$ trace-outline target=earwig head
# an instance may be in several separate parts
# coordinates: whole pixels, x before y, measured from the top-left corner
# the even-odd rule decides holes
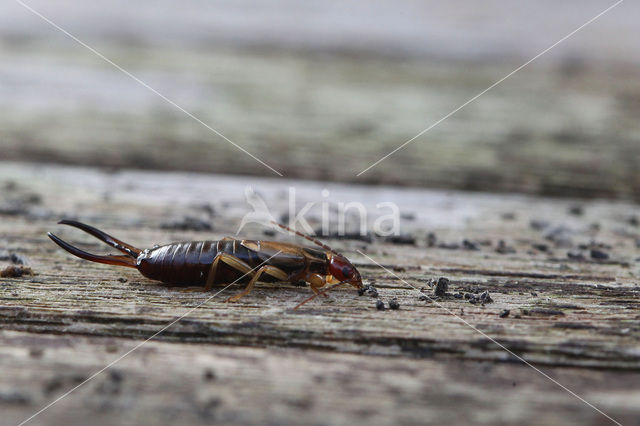
[[[359,272],[351,262],[343,256],[339,254],[334,254],[329,261],[329,273],[338,281],[346,282],[359,289],[362,288],[362,279]]]
[[[311,237],[282,224],[272,221],[273,224],[298,235],[312,242],[330,252],[329,269],[329,273],[337,280],[343,283],[348,283],[359,289],[363,287],[360,274],[356,268],[342,255],[337,252],[327,245]]]

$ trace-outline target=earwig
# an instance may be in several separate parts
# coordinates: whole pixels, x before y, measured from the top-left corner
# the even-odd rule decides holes
[[[91,226],[72,220],[63,220],[58,223],[78,228],[122,252],[125,255],[97,255],[86,252],[64,241],[52,233],[47,234],[56,244],[70,253],[85,260],[112,265],[136,268],[144,277],[178,286],[201,287],[208,292],[212,287],[237,282],[248,284],[243,291],[226,300],[230,302],[236,302],[251,292],[256,282],[288,282],[293,283],[301,281],[308,283],[314,295],[299,304],[296,309],[316,297],[342,284],[349,284],[358,289],[362,288],[361,274],[345,257],[319,241],[281,224],[275,224],[320,246],[323,250],[289,243],[255,240],[240,240],[229,237],[216,241],[177,242],[142,250],[121,241]],[[331,285],[322,289],[327,284]]]

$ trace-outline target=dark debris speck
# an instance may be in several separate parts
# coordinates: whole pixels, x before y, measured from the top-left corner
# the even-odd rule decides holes
[[[26,257],[22,255],[15,253],[10,253],[6,250],[2,250],[1,252],[0,250],[0,261],[9,261],[15,264],[22,265],[27,264],[29,263]]]
[[[538,231],[542,231],[550,226],[550,223],[547,221],[535,219],[532,219],[529,224],[531,228]]]
[[[204,380],[207,381],[213,381],[216,379],[216,375],[214,371],[211,369],[206,369],[203,375]]]
[[[505,318],[509,316],[510,312],[510,310],[508,309],[503,309],[499,315],[500,318]]]
[[[385,310],[385,306],[383,301],[379,300],[376,303],[376,309],[379,310]]]
[[[464,295],[464,299],[468,300],[469,303],[474,304],[480,304],[484,305],[485,304],[492,303],[493,301],[488,291],[486,290],[479,294],[475,293],[465,293]]]
[[[478,244],[470,240],[466,239],[464,239],[463,242],[463,247],[467,250],[479,250]]]
[[[384,241],[390,243],[398,245],[415,245],[416,241],[415,242],[415,237],[409,234],[403,234],[399,235],[392,235],[385,238],[384,237]]]
[[[170,222],[163,223],[161,226],[162,229],[170,230],[189,231],[209,231],[213,229],[210,220],[206,220],[190,216],[186,216],[181,219]]]
[[[22,255],[14,253],[13,252],[10,256],[10,258],[11,262],[17,264],[22,265],[27,264],[29,263],[26,257]]]
[[[500,254],[511,254],[516,253],[516,251],[513,247],[507,246],[507,244],[503,241],[505,240],[500,240],[498,244],[498,246],[495,251]]]
[[[456,250],[460,248],[459,244],[455,243],[448,243],[442,242],[437,245],[438,248],[450,250]]]
[[[584,213],[584,209],[582,206],[578,205],[572,205],[574,206],[570,206],[568,210],[568,213],[575,216],[582,216]]]
[[[597,249],[591,249],[590,254],[590,255],[592,259],[603,260],[609,259],[609,255],[605,252]]]
[[[444,277],[440,277],[435,287],[434,292],[435,295],[440,297],[445,296],[446,292],[448,291],[449,285],[449,279]]]
[[[389,300],[388,304],[390,309],[394,310],[398,310],[400,308],[400,304],[398,302],[396,298],[392,298],[394,299]]]
[[[28,404],[32,402],[31,396],[25,393],[21,393],[16,391],[0,391],[0,403],[13,404],[24,405]]]
[[[3,269],[0,273],[0,277],[7,278],[16,278],[21,277],[24,275],[34,275],[33,271],[30,267],[26,267],[21,265],[15,266],[14,264]]]
[[[358,296],[362,296],[366,294],[371,297],[376,298],[379,296],[377,289],[374,286],[370,284],[362,287],[363,288],[358,289]]]
[[[513,212],[503,212],[501,216],[503,220],[507,221],[511,221],[516,219],[516,214]]]
[[[578,260],[583,260],[585,259],[584,256],[581,251],[577,250],[571,250],[567,252],[567,256],[569,259]]]
[[[532,247],[539,251],[543,252],[547,252],[549,248],[547,244],[533,244]]]
[[[437,241],[437,237],[435,233],[431,232],[427,234],[427,246],[429,247],[433,247],[436,245]]]
[[[486,289],[482,294],[481,292],[480,299],[481,303],[485,304],[486,303],[492,303],[493,301],[488,291]]]

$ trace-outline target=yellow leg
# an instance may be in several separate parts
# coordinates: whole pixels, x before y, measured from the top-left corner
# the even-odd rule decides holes
[[[285,272],[278,268],[268,265],[264,265],[257,270],[250,281],[247,286],[243,291],[238,294],[228,298],[226,302],[237,302],[241,298],[245,296],[251,292],[255,284],[259,279],[262,274],[265,273],[283,281],[287,280],[288,276]]]
[[[323,287],[326,283],[325,279],[324,277],[317,274],[310,275],[307,279],[309,283],[311,290],[317,295],[320,293],[319,288]],[[329,297],[326,293],[322,296]]]
[[[243,273],[248,273],[252,268],[245,262],[229,254],[225,253],[218,253],[214,259],[207,277],[207,280],[204,291],[208,291],[212,288],[214,283],[218,265],[220,261],[225,263],[237,270]]]

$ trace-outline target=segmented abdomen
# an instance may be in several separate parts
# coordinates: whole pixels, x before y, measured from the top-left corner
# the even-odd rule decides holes
[[[145,250],[137,259],[138,270],[145,276],[149,278],[177,285],[190,286],[200,286],[205,285],[213,262],[218,253],[223,252],[233,256],[253,268],[257,267],[266,259],[242,245],[242,240],[221,240],[219,241],[199,241],[174,243],[156,247],[150,250]],[[237,270],[223,262],[219,262],[216,272],[214,284],[226,284],[236,281],[240,283],[247,282],[252,276]],[[270,277],[265,276],[265,281],[271,281]]]
[[[213,260],[218,252],[217,247],[219,241],[197,241],[189,242],[174,243],[146,250],[137,258],[138,270],[146,277],[168,283],[183,285],[204,285]]]

